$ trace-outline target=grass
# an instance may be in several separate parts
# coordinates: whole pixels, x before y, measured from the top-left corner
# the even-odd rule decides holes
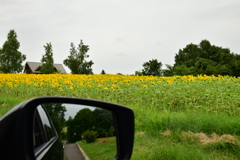
[[[211,143],[203,143],[200,139],[205,136],[208,137],[204,133],[200,134],[195,134],[190,132],[172,131],[168,130],[164,132],[159,132],[158,135],[156,133],[154,136],[144,132],[137,132],[135,138],[135,145],[133,154],[132,159],[135,160],[142,160],[146,159],[153,160],[159,159],[174,160],[213,160],[211,159],[220,160],[234,160],[239,159],[239,144],[235,144],[227,141],[222,141],[212,140]],[[236,138],[238,141],[240,139]]]
[[[136,130],[145,131],[154,135],[156,133],[167,130],[168,129],[173,130],[177,130],[197,132],[203,132],[207,134],[215,133],[220,134],[233,134],[240,135],[240,119],[238,116],[230,117],[229,115],[225,114],[204,113],[202,112],[198,113],[186,112],[176,112],[164,111],[166,112],[157,111],[149,113],[148,111],[145,111],[145,114],[142,114],[141,119],[137,119],[136,126]]]
[[[190,159],[197,160],[209,160],[213,159],[217,160],[228,159],[232,160],[240,158],[240,143],[235,143],[235,141],[240,142],[240,118],[237,116],[230,116],[225,113],[218,113],[220,114],[201,112],[203,111],[195,112],[186,112],[188,111],[177,112],[165,111],[165,112],[153,110],[151,111],[145,110],[145,112],[135,108],[136,117],[137,116],[142,118],[136,118],[136,128],[135,141],[132,159],[134,160],[155,159],[167,159],[186,160]],[[211,134],[215,134],[219,137],[231,137],[225,141],[223,138],[213,139]],[[211,141],[211,143],[203,142],[206,141]],[[233,141],[230,141],[232,137]]]
[[[85,153],[89,158],[89,159],[94,160],[100,159],[102,160],[106,160],[113,159],[113,157],[115,157],[117,152],[116,143],[116,138],[114,137],[109,137],[107,138],[101,138],[97,139],[97,141],[93,143],[86,143],[82,141],[79,141],[77,142],[82,149],[83,149]]]
[[[1,117],[12,108],[16,105],[24,101],[24,99],[22,98],[10,96],[8,95],[0,94],[0,117]]]
[[[9,75],[0,74],[0,116],[2,115],[13,106],[23,100],[34,97],[51,95],[58,96],[67,96],[96,99],[121,104],[129,107],[133,109],[135,114],[135,141],[132,158],[133,160],[150,159],[175,159],[179,160],[186,159],[214,159],[218,160],[223,159],[239,159],[240,155],[239,147],[240,125],[240,78],[228,77],[222,77],[202,76],[194,77],[190,76],[160,77],[121,76],[111,75],[41,75],[7,74]],[[99,147],[95,145],[90,148]]]

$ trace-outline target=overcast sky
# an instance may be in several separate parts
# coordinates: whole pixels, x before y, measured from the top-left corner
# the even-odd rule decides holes
[[[0,47],[6,41],[8,32],[13,28],[16,32],[21,46],[19,50],[28,57],[26,61],[39,62],[45,52],[43,46],[47,43],[51,42],[53,47],[53,57],[55,63],[63,63],[63,61],[69,54],[71,41],[77,46],[82,38],[85,45],[88,45],[90,49],[88,53],[90,57],[88,59],[94,61],[93,71],[96,75],[104,69],[106,73],[117,74],[115,73],[133,74],[138,70],[142,69],[143,63],[156,58],[164,64],[174,64],[174,57],[176,53],[190,43],[199,44],[201,40],[205,39],[209,40],[211,44],[228,48],[235,53],[240,54],[240,0],[234,0],[164,0],[99,0],[33,0],[0,0]],[[67,71],[70,72],[68,68],[64,66]]]
[[[78,111],[82,110],[80,109],[89,108],[91,110],[97,109],[95,108],[97,107],[83,105],[69,104],[63,104],[62,103],[63,107],[64,105],[67,111],[65,114],[65,117],[64,117],[67,121],[71,115],[72,118],[74,118]]]

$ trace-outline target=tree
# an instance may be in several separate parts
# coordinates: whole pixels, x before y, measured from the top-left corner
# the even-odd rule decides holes
[[[101,74],[106,74],[104,70],[103,71],[102,69]]]
[[[157,59],[151,59],[153,60],[149,60],[149,62],[145,62],[143,65],[144,69],[142,69],[143,76],[144,75],[150,75],[157,76],[161,75],[161,70],[162,64],[160,61],[159,63]]]
[[[70,142],[75,142],[82,139],[82,137],[81,137],[84,132],[88,130],[92,130],[94,127],[94,120],[93,111],[92,111],[88,108],[83,108],[85,109],[81,109],[72,120],[67,122],[68,127],[67,134],[67,140]]]
[[[86,59],[87,57],[88,59],[89,55],[87,55],[88,49],[89,51],[89,47],[88,45],[84,45],[82,40],[80,40],[80,44],[79,44],[77,49],[76,49],[74,44],[73,43],[69,44],[71,45],[70,51],[70,55],[63,61],[64,65],[65,65],[70,69],[72,74],[93,74],[91,66],[94,64],[92,61],[87,62]]]
[[[94,119],[94,130],[98,132],[98,137],[101,138],[99,137],[104,137],[113,136],[114,134],[115,133],[110,133],[110,130],[115,127],[114,126],[112,114],[110,111],[103,109],[97,108],[93,111]]]
[[[176,54],[175,59],[175,65],[173,66],[181,65],[185,65],[186,67],[190,67],[194,65],[196,61],[197,57],[201,56],[200,55],[200,48],[199,50],[198,45],[193,44],[189,44],[184,48],[179,50],[178,54]]]
[[[17,35],[15,31],[14,30],[10,30],[9,34],[8,32],[7,40],[3,45],[2,49],[0,49],[0,67],[1,71],[5,73],[18,73],[22,71],[23,69],[22,63],[26,58],[26,56],[19,51],[18,50],[20,46],[20,42],[17,39]]]
[[[176,75],[182,76],[185,75],[195,75],[196,77],[195,71],[194,73],[194,68],[192,67],[189,68],[184,65],[179,65],[174,67],[174,71],[173,74]]]
[[[140,69],[139,71],[135,71],[135,75],[138,76],[142,76],[143,75]]]
[[[82,138],[83,133],[87,131],[87,130],[96,132],[99,138],[102,137],[114,136],[115,134],[114,121],[112,115],[113,114],[109,111],[104,109],[96,108],[93,111],[88,108],[84,108],[79,111],[73,119],[70,117],[66,123],[67,129],[67,140],[70,142],[76,142],[77,140],[81,140]]]
[[[163,70],[163,75],[166,76],[173,76],[174,72],[173,66],[166,64],[165,63],[166,69]]]
[[[208,40],[203,40],[198,44],[200,45],[193,44],[189,44],[184,48],[179,50],[178,54],[175,55],[175,63],[173,68],[174,70],[174,74],[183,75],[191,74],[194,75],[201,74],[212,75],[216,75],[220,74],[221,75],[240,76],[239,66],[240,62],[240,55],[234,54],[230,52],[230,49],[226,48],[219,47],[211,44]]]
[[[45,51],[45,55],[42,56],[41,62],[43,63],[41,67],[40,68],[40,72],[44,74],[50,74],[55,72],[54,65],[53,54],[52,47],[51,43],[47,43],[45,47],[44,45]]]

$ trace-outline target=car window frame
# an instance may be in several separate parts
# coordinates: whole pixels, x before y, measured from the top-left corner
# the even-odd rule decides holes
[[[49,150],[53,144],[57,141],[58,137],[58,135],[50,117],[47,111],[43,105],[38,105],[36,109],[35,116],[34,116],[37,120],[40,125],[40,129],[42,130],[44,137],[44,142],[35,148],[34,147],[34,152],[36,159],[41,159]],[[46,130],[44,126],[44,121],[47,120],[49,122],[53,135],[53,137],[49,138],[47,136]],[[39,107],[44,111],[45,117],[42,117],[40,113],[39,112]],[[32,124],[35,125],[35,123]],[[45,118],[46,118],[48,119],[44,119]]]
[[[33,143],[34,148],[34,151],[41,147],[47,140],[46,141],[46,136],[44,131],[41,119],[39,114],[36,109],[36,112],[34,114],[33,129],[33,139],[34,145]],[[36,134],[40,134],[38,135],[37,136],[41,137],[39,139],[41,140],[36,140],[36,136]],[[39,133],[34,132],[36,131]],[[41,142],[36,142],[39,141]]]

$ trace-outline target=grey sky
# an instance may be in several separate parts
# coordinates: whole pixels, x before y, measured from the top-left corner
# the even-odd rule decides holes
[[[135,71],[142,69],[143,63],[152,59],[157,59],[164,64],[174,64],[174,57],[178,50],[191,43],[198,44],[204,39],[210,40],[211,44],[228,48],[233,52],[240,54],[240,8],[240,0],[171,0],[167,1],[159,0],[100,0],[89,0],[85,1],[79,0],[43,0],[39,1],[33,0],[0,0],[0,47],[6,40],[8,32],[12,29],[16,31],[21,45],[19,50],[27,56],[27,61],[39,62],[44,54],[44,44],[51,42],[53,47],[53,55],[55,63],[63,63],[63,60],[69,55],[70,43],[72,42],[77,46],[82,38],[84,44],[89,45],[90,49],[88,53],[90,58],[95,63],[92,67],[95,74],[99,73],[104,69],[106,73],[113,73],[134,74]],[[63,67],[69,72],[66,66]]]
[[[80,109],[89,108],[91,110],[97,109],[95,108],[97,107],[83,105],[69,104],[63,104],[64,107],[65,105],[67,112],[65,114],[65,119],[68,120],[70,115],[73,119],[74,118],[78,111],[82,110]]]

